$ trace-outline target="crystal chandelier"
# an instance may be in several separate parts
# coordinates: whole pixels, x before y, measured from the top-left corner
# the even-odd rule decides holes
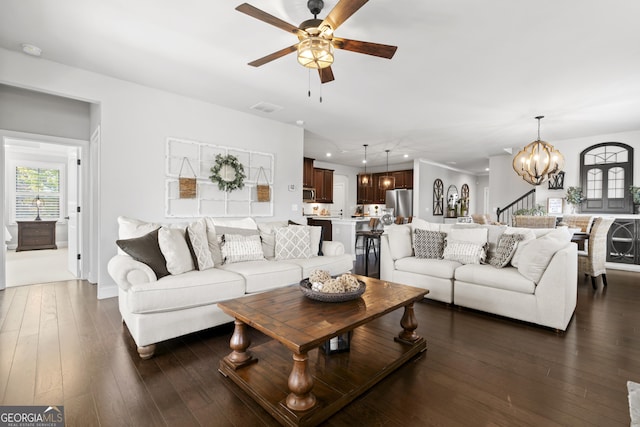
[[[540,120],[545,116],[537,116],[538,124],[538,139],[532,142],[526,146],[514,157],[512,165],[515,172],[527,182],[533,185],[539,185],[563,170],[564,164],[564,158],[562,154],[550,144],[540,139]]]

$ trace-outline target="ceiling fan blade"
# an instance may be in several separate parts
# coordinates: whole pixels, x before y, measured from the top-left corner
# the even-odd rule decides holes
[[[290,46],[270,54],[266,56],[253,61],[247,64],[256,67],[258,67],[288,54],[297,50],[297,44]]]
[[[342,49],[359,53],[371,55],[389,59],[393,57],[398,47],[396,46],[374,43],[334,37],[333,40],[333,44],[335,48]]]
[[[318,70],[320,78],[322,84],[330,82],[334,80],[334,75],[332,70],[331,67],[328,67],[319,69]]]
[[[236,7],[236,10],[257,19],[281,29],[294,34],[298,34],[300,32],[299,28],[278,18],[263,11],[247,3],[244,3]]]
[[[325,25],[329,25],[334,31],[369,0],[341,0],[336,5],[329,13],[322,23],[319,28],[323,28]]]

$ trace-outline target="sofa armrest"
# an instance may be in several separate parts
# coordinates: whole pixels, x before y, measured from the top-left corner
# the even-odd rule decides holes
[[[326,256],[337,256],[345,254],[345,249],[343,243],[338,241],[323,241],[322,247],[323,255]]]
[[[389,242],[388,234],[382,234],[380,242],[380,255],[379,259],[380,265],[380,280],[393,281],[393,271],[395,267],[393,258],[392,258],[390,249]]]
[[[578,278],[577,259],[577,247],[576,243],[570,243],[554,255],[542,276],[540,281],[536,287],[535,293],[537,301],[538,315],[541,319],[546,319],[543,323],[564,331],[575,310],[577,299],[577,282]]]
[[[135,260],[127,255],[116,255],[108,262],[108,272],[122,290],[127,291],[132,285],[152,282],[157,280],[157,277],[151,268],[145,264]]]

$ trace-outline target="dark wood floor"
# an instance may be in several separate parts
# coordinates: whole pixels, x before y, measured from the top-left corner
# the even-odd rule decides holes
[[[372,425],[397,426],[534,426],[573,425],[628,426],[630,422],[626,385],[627,380],[640,382],[640,274],[610,270],[608,289],[592,290],[590,281],[580,279],[577,311],[565,335],[557,335],[553,331],[506,319],[432,302],[417,303],[415,310],[419,323],[418,332],[427,339],[429,349],[328,420],[325,426]],[[0,404],[43,405],[64,404],[68,426],[184,426],[275,426],[274,420],[217,371],[218,360],[227,354],[231,329],[228,325],[159,344],[155,358],[142,362],[118,314],[117,299],[97,300],[95,287],[81,280],[11,288],[0,293]],[[395,312],[383,318],[391,324],[399,324],[401,312]],[[267,339],[253,330],[252,341],[257,344]]]

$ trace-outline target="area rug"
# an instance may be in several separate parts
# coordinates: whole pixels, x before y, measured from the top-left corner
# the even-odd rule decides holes
[[[67,248],[61,248],[56,250],[45,250],[23,251],[18,252],[12,251],[7,251],[6,256],[6,286],[9,287],[52,282],[57,281],[72,280],[76,279],[67,268]]]
[[[640,384],[628,380],[627,384],[629,395],[629,403],[631,423],[631,427],[640,427]]]

